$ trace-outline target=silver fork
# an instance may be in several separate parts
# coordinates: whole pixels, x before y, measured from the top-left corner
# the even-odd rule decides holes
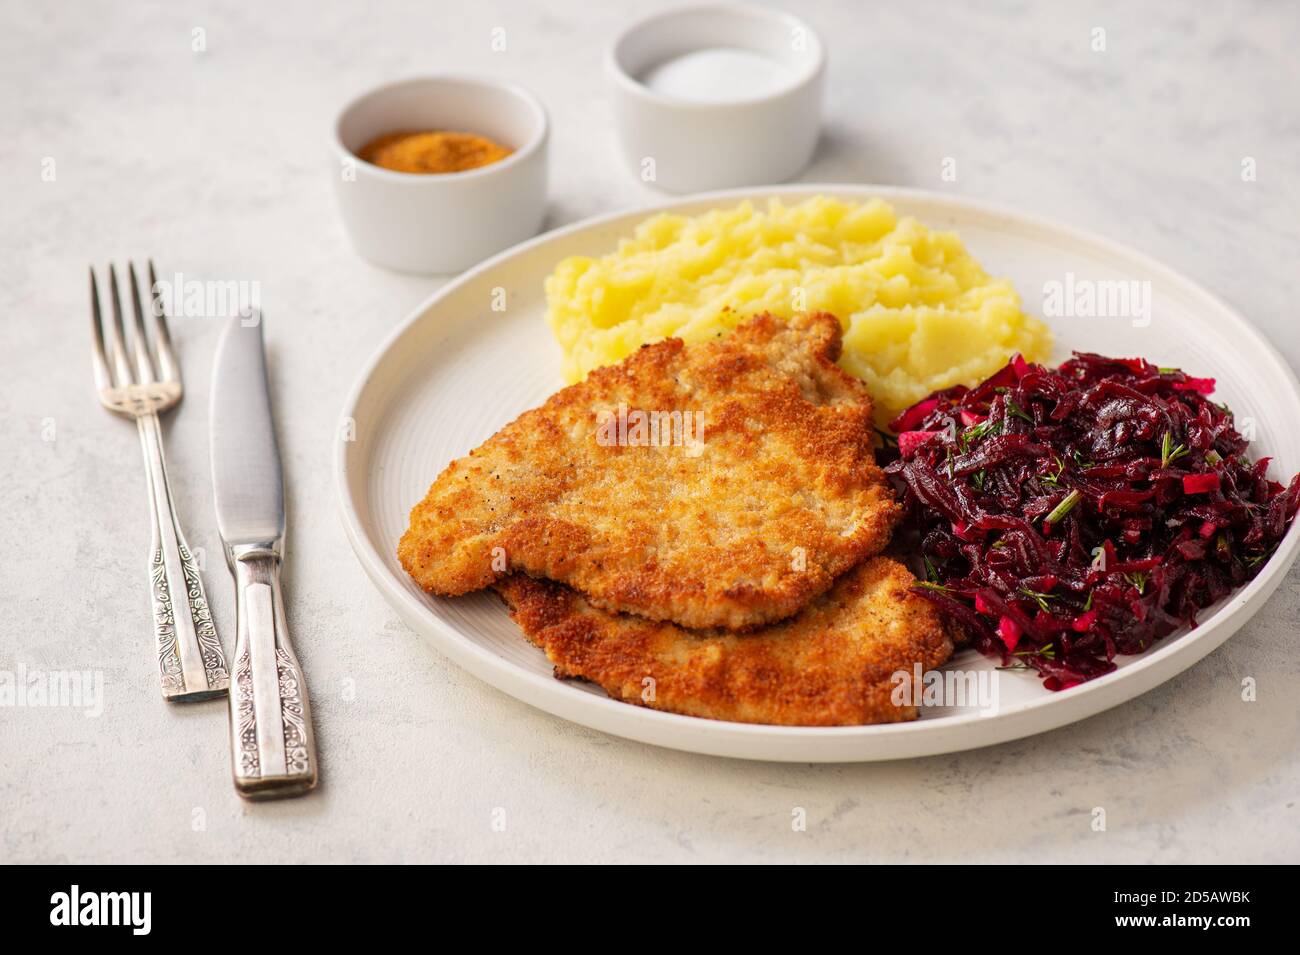
[[[197,566],[176,516],[166,470],[159,414],[178,404],[182,396],[181,372],[172,347],[152,261],[149,265],[155,355],[151,354],[134,266],[129,266],[129,279],[134,318],[130,360],[127,354],[126,336],[116,270],[109,265],[112,323],[104,322],[94,268],[90,268],[94,374],[99,400],[109,411],[135,419],[144,454],[152,520],[150,560],[151,587],[158,662],[164,698],[170,701],[195,701],[226,695],[229,683],[228,671]],[[111,365],[105,351],[105,325],[111,348]]]

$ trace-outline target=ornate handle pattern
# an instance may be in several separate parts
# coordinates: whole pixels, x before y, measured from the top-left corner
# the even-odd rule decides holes
[[[188,702],[214,698],[227,692],[229,677],[224,655],[217,636],[199,571],[176,516],[165,466],[160,423],[156,414],[145,414],[137,419],[146,466],[152,521],[152,538],[150,564],[157,654],[163,694],[168,701]]]
[[[237,589],[237,634],[230,697],[233,772],[236,789],[245,797],[257,799],[299,795],[315,787],[318,779],[317,762],[306,682],[289,639],[280,584],[280,558],[273,550],[258,548],[230,554]]]

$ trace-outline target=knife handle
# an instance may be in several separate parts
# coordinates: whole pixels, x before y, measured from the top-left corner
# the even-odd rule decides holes
[[[315,787],[319,778],[306,681],[289,639],[280,582],[280,557],[273,547],[257,547],[236,550],[229,554],[236,585],[237,632],[229,694],[233,776],[236,790],[249,799],[270,799],[302,794]]]

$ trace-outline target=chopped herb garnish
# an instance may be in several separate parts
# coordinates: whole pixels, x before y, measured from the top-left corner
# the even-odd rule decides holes
[[[953,588],[936,582],[935,581],[917,581],[915,585],[916,586],[944,593],[953,593]]]
[[[1260,565],[1272,555],[1273,549],[1260,554],[1252,556],[1245,561],[1246,567],[1253,569]]]
[[[1023,587],[1019,587],[1019,591],[1034,600],[1042,611],[1047,612],[1051,612],[1049,601],[1056,598],[1053,595],[1035,591],[1029,588]]]
[[[1076,489],[1070,491],[1062,501],[1045,517],[1045,524],[1055,524],[1065,517],[1078,503],[1081,498],[1080,492]]]
[[[990,434],[995,434],[1001,430],[1001,424],[990,419],[985,420],[965,430],[965,435],[968,440],[978,440]]]
[[[1056,466],[1056,472],[1052,474],[1041,476],[1043,482],[1052,486],[1059,486],[1061,477],[1065,468],[1065,462],[1053,454],[1052,460],[1052,464]]]
[[[1034,423],[1033,418],[1013,401],[1008,398],[1005,402],[1008,412],[1032,424]]]
[[[1162,436],[1161,455],[1161,468],[1166,468],[1175,461],[1189,454],[1190,450],[1181,443],[1174,445],[1171,434],[1167,432]]]

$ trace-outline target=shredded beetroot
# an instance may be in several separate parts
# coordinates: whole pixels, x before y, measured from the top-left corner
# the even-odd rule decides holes
[[[1196,614],[1255,576],[1281,540],[1300,503],[1300,474],[1287,487],[1267,479],[1268,458],[1252,463],[1229,410],[1208,400],[1215,381],[1135,360],[1079,353],[1055,370],[1027,363],[1019,356],[974,389],[960,385],[935,394],[903,412],[890,426],[900,434],[897,458],[885,468],[905,502],[904,541],[920,558],[927,578],[914,588],[964,627],[982,653],[1037,670],[1050,690],[1066,689],[1114,670],[1116,654],[1138,654],[1182,625],[1196,626]]]

